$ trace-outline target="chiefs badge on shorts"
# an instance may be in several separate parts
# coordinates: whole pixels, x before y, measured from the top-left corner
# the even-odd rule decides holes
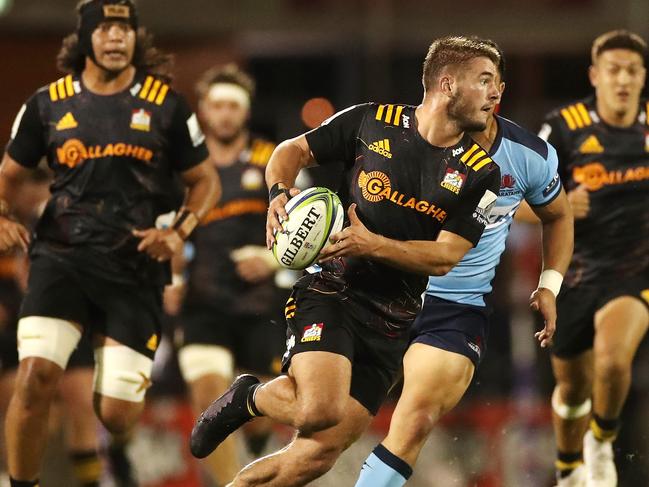
[[[324,328],[324,323],[316,323],[305,327],[303,333],[302,340],[301,338],[301,343],[319,341],[321,340],[323,328]]]

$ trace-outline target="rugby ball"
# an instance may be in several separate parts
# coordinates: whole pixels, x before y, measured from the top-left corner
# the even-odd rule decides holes
[[[290,199],[285,208],[289,218],[281,224],[285,232],[274,234],[275,242],[272,248],[273,254],[280,265],[285,268],[299,270],[307,268],[317,260],[320,251],[326,244],[330,235],[338,232],[342,229],[344,221],[344,209],[337,195],[324,187],[314,187],[306,189]]]

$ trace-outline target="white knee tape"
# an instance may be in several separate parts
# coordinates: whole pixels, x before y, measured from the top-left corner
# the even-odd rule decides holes
[[[19,360],[31,357],[40,357],[51,361],[65,369],[72,353],[75,349],[81,337],[81,331],[74,326],[71,322],[55,318],[35,316],[29,316],[19,320],[17,335]]]
[[[557,415],[563,419],[572,420],[581,418],[589,414],[591,410],[591,398],[588,399],[581,404],[572,406],[567,405],[562,402],[560,397],[559,388],[555,386],[552,396],[552,408]]]
[[[193,344],[182,347],[178,353],[179,366],[184,379],[188,383],[196,380],[205,375],[214,374],[230,379],[233,375],[234,371],[234,363],[232,353],[222,346]]]
[[[106,346],[95,349],[95,360],[94,391],[101,395],[131,402],[142,402],[147,389],[152,385],[151,376],[153,361],[144,355],[128,347],[120,345],[121,346]]]

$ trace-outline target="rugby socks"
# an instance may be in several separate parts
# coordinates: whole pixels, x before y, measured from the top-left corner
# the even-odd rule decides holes
[[[39,480],[31,481],[19,481],[12,478],[10,478],[10,487],[38,487],[39,485]]]
[[[248,411],[252,417],[258,417],[265,416],[257,409],[255,402],[255,396],[258,389],[263,383],[258,383],[253,385],[249,388],[246,400],[246,403]]]
[[[611,442],[615,440],[617,436],[620,425],[619,418],[607,419],[602,418],[594,413],[590,423],[590,429],[592,430],[594,438],[601,442],[607,441]]]
[[[582,451],[574,453],[567,453],[559,451],[555,462],[555,466],[557,475],[557,479],[561,479],[566,477],[570,475],[574,470],[583,464],[583,456]]]
[[[70,455],[74,475],[81,487],[99,487],[99,483],[102,472],[102,465],[97,453],[95,450],[88,450],[86,451],[73,451]]]
[[[358,480],[354,487],[403,487],[412,474],[412,468],[404,461],[392,453],[380,443],[368,457],[364,463]]]

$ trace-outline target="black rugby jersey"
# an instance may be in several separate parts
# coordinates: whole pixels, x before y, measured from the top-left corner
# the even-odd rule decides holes
[[[559,158],[559,173],[568,192],[582,183],[587,188],[590,198],[590,213],[583,219],[575,220],[575,247],[572,261],[566,277],[566,285],[592,284],[649,272],[649,130],[647,113],[648,105],[642,102],[636,123],[628,128],[611,127],[601,120],[597,112],[595,97],[590,97],[557,109],[548,115],[540,134],[556,148]]]
[[[442,229],[458,234],[476,245],[486,225],[488,214],[496,199],[500,184],[499,168],[484,151],[466,135],[453,147],[441,148],[432,146],[418,133],[414,106],[364,104],[348,108],[306,135],[312,154],[320,165],[343,160],[349,175],[349,200],[344,204],[356,203],[358,216],[370,231],[395,240],[435,240]],[[376,261],[358,258],[343,258],[327,263],[318,278],[323,284],[355,299],[351,300],[377,311],[380,319],[371,324],[383,330],[403,331],[410,325],[421,307],[421,295],[427,283],[427,276],[407,272]]]
[[[242,280],[236,272],[235,263],[231,255],[234,250],[250,245],[265,247],[265,226],[268,203],[268,193],[264,179],[265,167],[275,147],[273,143],[260,139],[253,139],[234,163],[226,167],[216,167],[222,186],[222,196],[217,206],[210,211],[192,235],[192,241],[195,247],[195,255],[190,264],[186,302],[188,306],[196,305],[226,307],[230,313],[251,314],[271,312],[275,288],[273,279],[252,284]]]
[[[131,235],[132,229],[145,229],[154,226],[156,217],[177,207],[180,188],[175,172],[184,171],[203,161],[208,155],[197,120],[185,101],[162,80],[139,72],[129,88],[117,94],[105,96],[94,94],[84,87],[81,78],[69,75],[37,91],[22,108],[16,120],[7,150],[12,158],[25,167],[35,167],[44,155],[54,174],[50,199],[36,227],[32,255],[45,254],[98,276],[120,282],[134,283],[146,281],[161,284],[168,278],[168,264],[160,264],[137,250],[139,240]]]

